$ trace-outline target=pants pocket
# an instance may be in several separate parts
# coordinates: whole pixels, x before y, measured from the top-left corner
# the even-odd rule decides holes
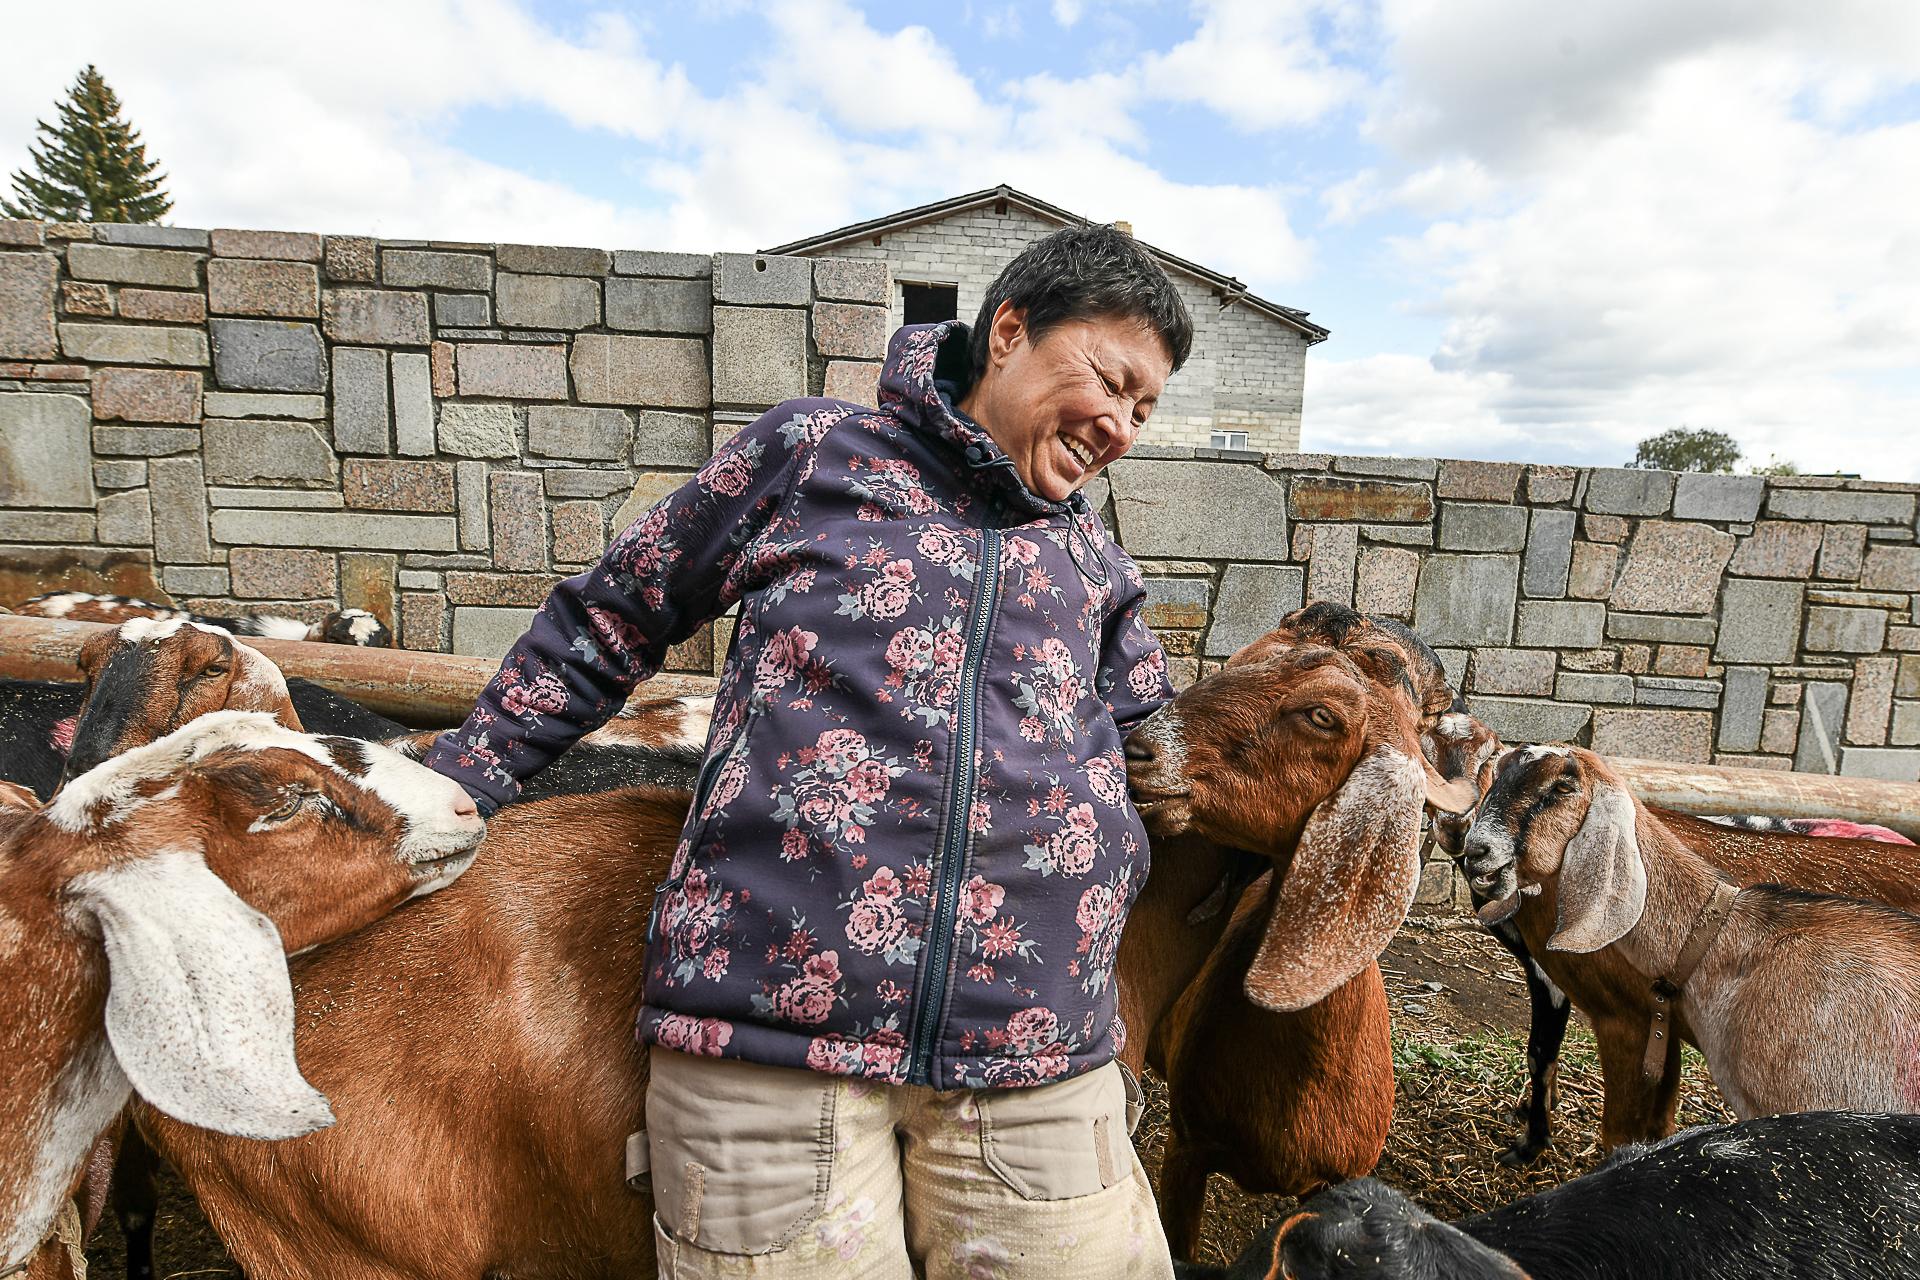
[[[1030,1201],[1063,1200],[1096,1193],[1126,1178],[1132,1166],[1127,1130],[1126,1090],[1117,1061],[1066,1081],[1029,1088],[980,1090],[977,1095],[983,1161],[1010,1189]]]
[[[1136,1131],[1144,1115],[1146,1104],[1144,1091],[1132,1071],[1116,1059],[1115,1064],[1120,1071],[1124,1090],[1126,1131],[1130,1138]]]
[[[713,1253],[744,1255],[771,1253],[785,1247],[820,1215],[831,1188],[838,1080],[811,1072],[681,1054],[655,1046],[651,1051],[647,1114],[655,1203],[662,1231],[677,1243]]]

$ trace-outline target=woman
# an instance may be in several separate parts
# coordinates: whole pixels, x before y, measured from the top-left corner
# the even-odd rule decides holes
[[[608,718],[673,645],[737,601],[740,610],[688,825],[655,903],[639,1035],[652,1045],[648,1119],[662,1276],[1087,1276],[1168,1276],[1171,1263],[1129,1135],[1125,1086],[1116,1063],[1114,958],[1127,909],[1146,875],[1146,840],[1126,792],[1121,736],[1170,696],[1161,649],[1140,618],[1145,586],[1084,499],[1085,484],[1130,448],[1191,343],[1191,322],[1165,274],[1128,236],[1106,227],[1063,230],[1023,252],[994,282],[972,333],[957,323],[905,328],[892,339],[877,412],[822,398],[785,402],[731,439],[693,479],[625,531],[594,570],[559,584],[460,730],[444,735],[427,759],[492,810],[574,740]]]

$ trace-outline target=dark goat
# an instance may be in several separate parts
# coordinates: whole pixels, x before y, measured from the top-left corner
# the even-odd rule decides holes
[[[1369,1178],[1315,1195],[1293,1214],[1270,1225],[1230,1268],[1179,1267],[1181,1277],[1229,1280],[1737,1280],[1855,1280],[1920,1276],[1920,1116],[1816,1111],[1693,1129],[1654,1145],[1625,1148],[1598,1171],[1534,1197],[1448,1225],[1437,1221],[1404,1196]]]
[[[42,801],[49,799],[59,783],[77,723],[87,698],[86,686],[77,682],[0,679],[0,779],[27,786]],[[292,704],[303,730],[324,735],[343,735],[378,741],[408,732],[405,727],[316,684],[296,678],[286,681]]]
[[[48,800],[59,783],[74,725],[85,698],[84,685],[67,682],[0,679],[0,780],[22,784],[43,801]]]

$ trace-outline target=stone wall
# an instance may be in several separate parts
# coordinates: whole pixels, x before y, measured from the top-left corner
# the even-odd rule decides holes
[[[0,606],[63,586],[156,597],[213,613],[253,609],[313,618],[345,603],[389,620],[407,647],[499,655],[556,579],[590,564],[631,517],[691,475],[719,439],[781,399],[823,392],[870,403],[887,332],[885,265],[732,254],[705,255],[164,227],[0,222]],[[714,638],[705,631],[675,652],[674,669],[712,671]]]
[[[1827,477],[1760,478],[1497,463],[1288,454],[1233,460],[1182,450],[1144,449],[1110,468],[1111,512],[1121,539],[1151,577],[1152,615],[1182,683],[1210,669],[1302,600],[1329,599],[1409,621],[1440,653],[1477,713],[1514,741],[1580,741],[1603,753],[1920,781],[1920,547],[1915,547],[1916,486]]]
[[[1307,338],[1298,331],[1242,304],[1223,306],[1210,287],[1177,270],[1169,273],[1194,319],[1195,339],[1190,361],[1169,384],[1150,421],[1146,439],[1163,446],[1209,446],[1214,429],[1246,431],[1251,450],[1298,450]],[[957,317],[971,323],[997,273],[1026,246],[1060,229],[1060,225],[1010,202],[1000,214],[990,204],[816,252],[816,259],[886,262],[897,282],[957,284]],[[889,332],[903,319],[903,294],[896,286],[889,294]]]
[[[314,617],[345,603],[389,617],[407,647],[496,655],[517,635],[554,580],[593,562],[610,534],[688,476],[730,431],[776,400],[817,390],[870,403],[891,292],[884,262],[418,242],[282,233],[0,222],[0,606],[59,585],[155,596],[215,612],[251,607]],[[1577,740],[1616,754],[1920,780],[1920,573],[1915,486],[1823,477],[1758,478],[1472,462],[1245,453],[1145,444],[1096,485],[1111,526],[1150,573],[1154,623],[1184,684],[1307,599],[1332,599],[1409,620],[1438,648],[1478,712],[1514,740]],[[713,671],[725,625],[676,651],[672,670]]]

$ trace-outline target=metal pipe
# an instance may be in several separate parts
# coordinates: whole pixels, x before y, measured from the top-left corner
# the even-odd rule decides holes
[[[250,637],[235,637],[273,660],[287,676],[308,679],[392,718],[423,728],[459,723],[500,665],[495,660],[444,654]],[[112,629],[105,624],[0,614],[0,679],[78,680],[77,657],[81,646],[96,633]],[[710,677],[661,674],[642,686],[648,695],[662,697],[711,693],[717,682]]]
[[[1608,760],[1644,801],[1691,814],[1749,814],[1793,818],[1833,818],[1884,825],[1920,841],[1920,784],[1819,774],[1738,768],[1612,757]],[[286,675],[307,678],[388,716],[422,728],[461,721],[499,665],[493,660],[443,654],[240,637],[278,664]],[[109,627],[99,624],[0,614],[0,678],[74,680],[79,647],[91,636]],[[711,694],[717,682],[713,678],[662,674],[643,686],[650,696]]]
[[[1689,764],[1652,760],[1608,757],[1608,762],[1643,802],[1695,815],[1748,814],[1785,818],[1833,818],[1885,826],[1920,841],[1920,784],[1821,774]]]

